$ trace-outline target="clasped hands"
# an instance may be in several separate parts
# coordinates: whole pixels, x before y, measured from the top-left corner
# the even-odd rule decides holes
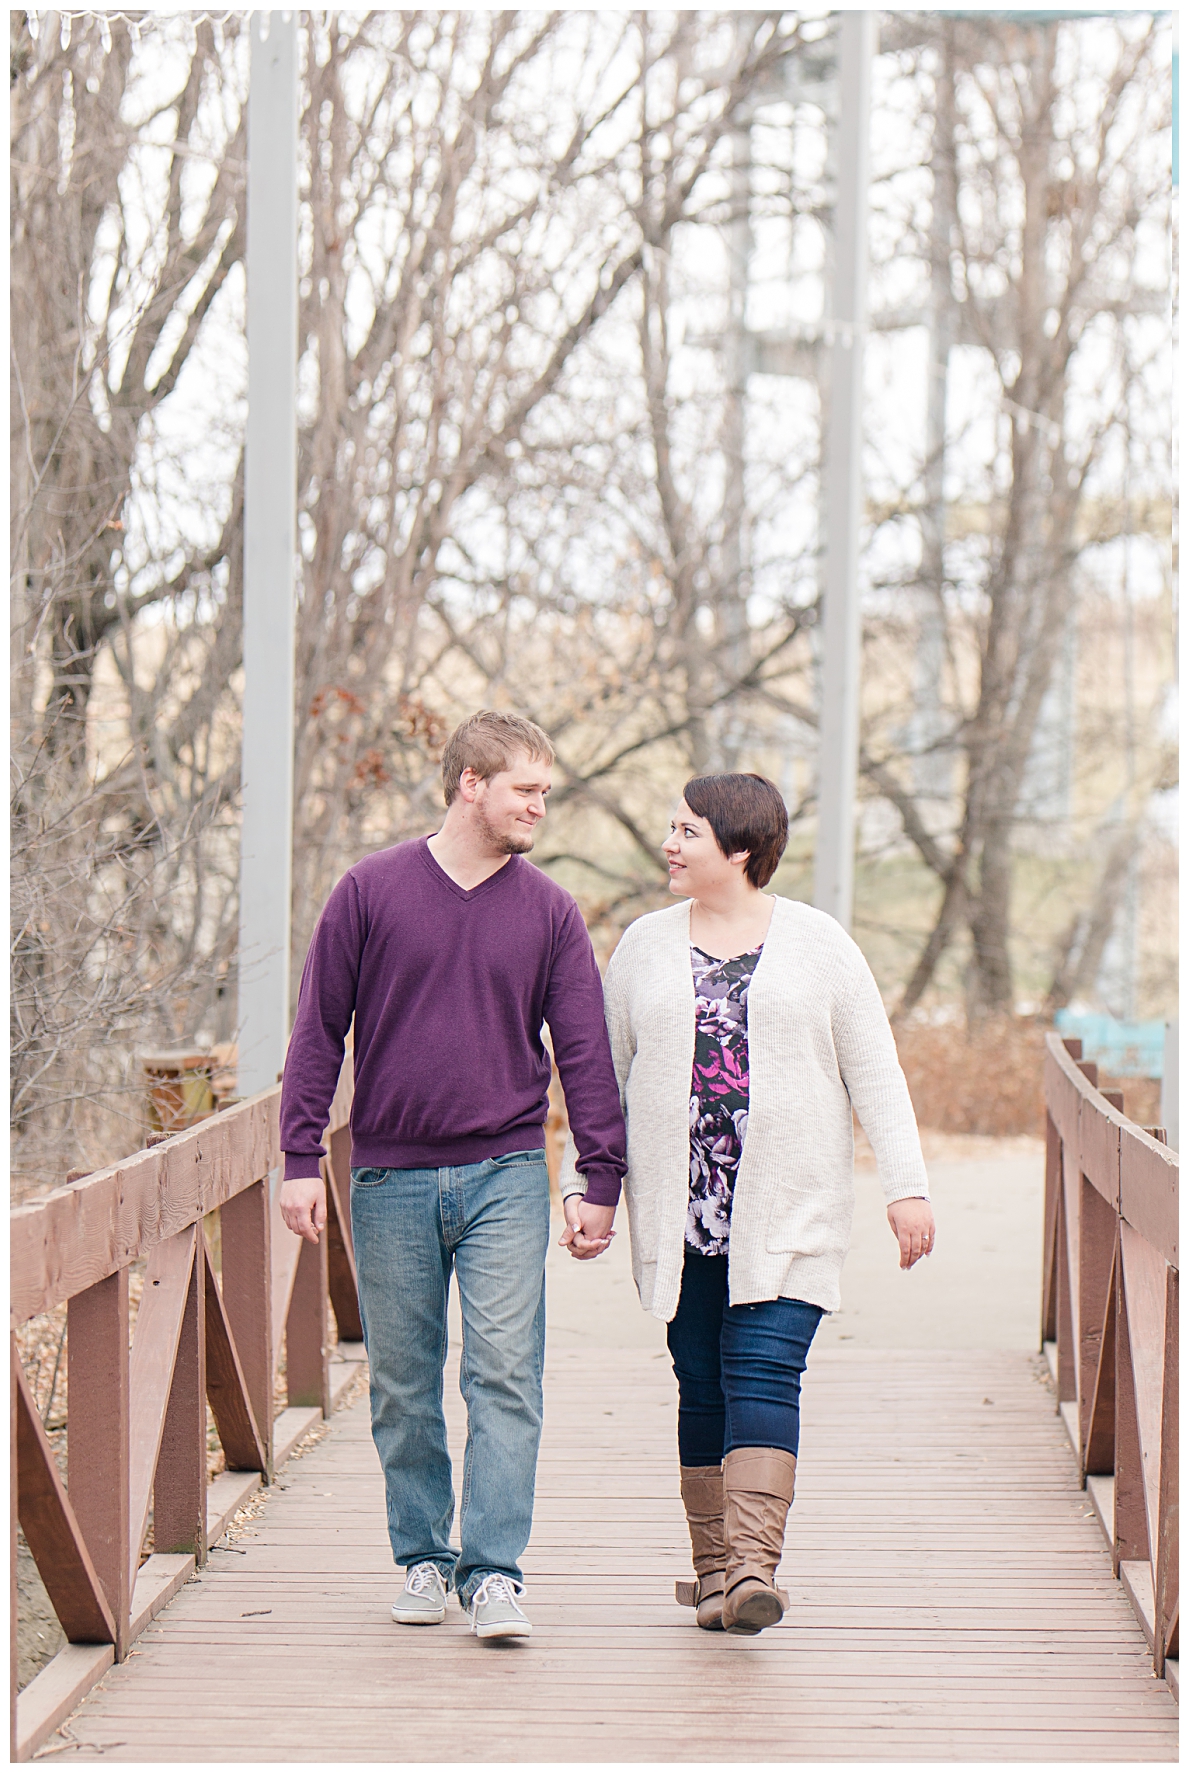
[[[612,1206],[601,1206],[586,1202],[582,1195],[572,1194],[564,1200],[566,1227],[558,1241],[577,1260],[588,1260],[603,1254],[616,1234],[612,1227],[616,1208]]]

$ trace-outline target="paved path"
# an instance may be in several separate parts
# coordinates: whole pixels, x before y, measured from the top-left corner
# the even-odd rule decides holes
[[[1038,1348],[1043,1237],[1043,1144],[1040,1140],[953,1138],[926,1132],[924,1140],[941,1154],[927,1162],[939,1234],[936,1253],[902,1274],[874,1167],[860,1163],[856,1173],[856,1205],[851,1246],[843,1276],[841,1311],[822,1321],[815,1347],[980,1349],[993,1348],[1032,1352]],[[620,1234],[607,1256],[590,1263],[555,1263],[550,1279],[549,1326],[551,1347],[587,1347],[595,1325],[600,1344],[664,1350],[664,1327],[641,1312],[631,1277],[626,1235]]]
[[[325,1441],[287,1468],[262,1514],[187,1587],[46,1748],[60,1759],[131,1761],[424,1761],[1175,1760],[1177,1707],[1149,1669],[1146,1647],[1080,1489],[1042,1360],[1020,1348],[891,1350],[822,1340],[806,1374],[799,1487],[781,1575],[792,1601],[783,1625],[751,1640],[700,1633],[671,1597],[674,1578],[688,1575],[688,1548],[675,1479],[675,1393],[660,1328],[637,1312],[620,1246],[603,1265],[554,1261],[546,1424],[535,1531],[525,1562],[535,1636],[527,1646],[479,1645],[459,1612],[434,1631],[395,1627],[387,1614],[396,1585],[383,1527],[382,1484],[362,1404],[340,1414]],[[461,1440],[461,1407],[450,1379],[451,1437]],[[993,1295],[973,1303],[972,1322],[985,1323]],[[874,1323],[880,1296],[874,1281],[863,1294]]]

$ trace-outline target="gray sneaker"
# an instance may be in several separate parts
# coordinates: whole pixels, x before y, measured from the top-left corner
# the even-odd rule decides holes
[[[391,1610],[393,1619],[399,1623],[411,1625],[435,1625],[444,1622],[446,1611],[446,1591],[443,1578],[437,1565],[426,1560],[407,1570],[404,1589]]]
[[[471,1597],[468,1609],[472,1632],[481,1639],[524,1638],[531,1636],[532,1626],[517,1603],[524,1589],[504,1575],[494,1572],[486,1576]]]

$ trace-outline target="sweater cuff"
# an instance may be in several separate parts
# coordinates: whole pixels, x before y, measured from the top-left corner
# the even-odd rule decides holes
[[[597,1166],[585,1171],[586,1179],[585,1199],[588,1204],[615,1208],[620,1198],[621,1182],[618,1173],[611,1166]]]
[[[284,1180],[311,1179],[321,1179],[320,1154],[306,1154],[285,1152]]]
[[[885,1206],[889,1206],[902,1200],[914,1198],[921,1199],[927,1202],[931,1202],[927,1183],[923,1184],[910,1184],[893,1185],[885,1191]]]

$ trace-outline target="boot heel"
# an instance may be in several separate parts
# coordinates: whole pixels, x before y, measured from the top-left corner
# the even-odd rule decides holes
[[[729,1603],[730,1624],[724,1623],[723,1629],[734,1635],[755,1635],[780,1621],[785,1610],[780,1593],[777,1589],[756,1586],[753,1591],[737,1599],[732,1596]]]

